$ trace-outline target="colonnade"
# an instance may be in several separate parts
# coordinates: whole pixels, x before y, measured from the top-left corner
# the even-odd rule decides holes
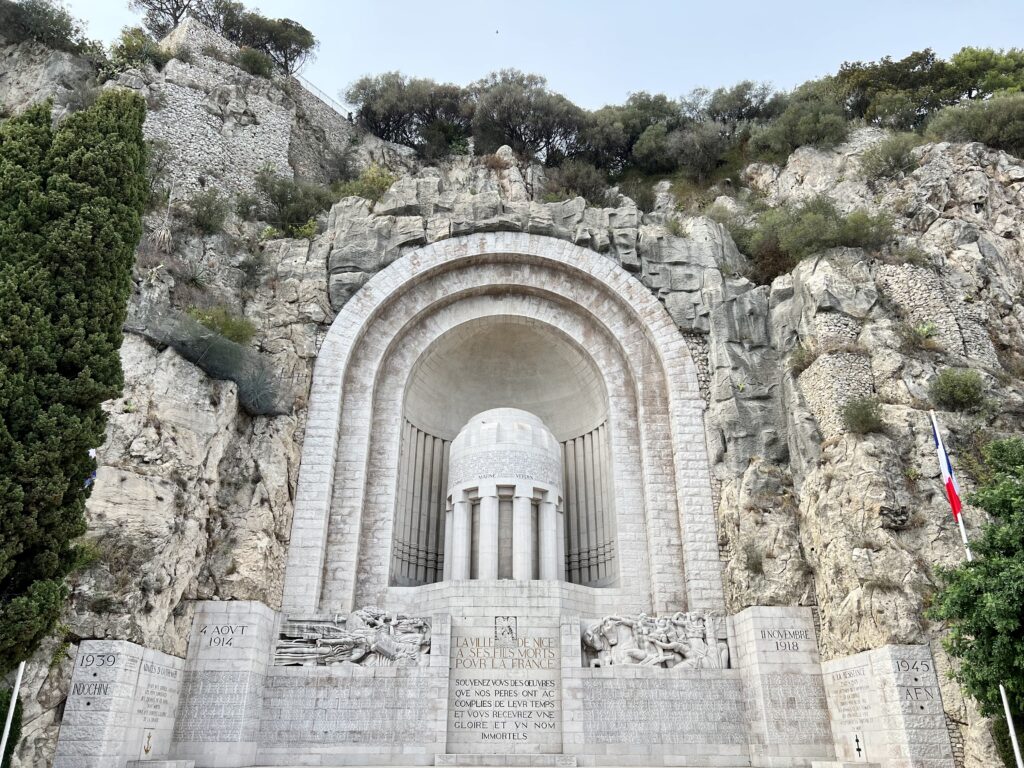
[[[446,510],[444,572],[444,580],[487,579],[510,578],[520,580],[563,580],[565,576],[564,514],[554,491],[535,487],[527,483],[513,486],[495,486],[455,490]]]

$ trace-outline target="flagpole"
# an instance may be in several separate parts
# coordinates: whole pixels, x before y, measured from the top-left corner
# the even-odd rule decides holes
[[[999,690],[1013,750],[1017,768],[1024,768],[1024,763],[1017,737],[1008,697],[1004,685],[999,683]],[[940,433],[934,410],[930,410],[929,413],[933,428],[937,452],[940,464],[940,473],[944,470],[943,458],[948,462],[948,457]],[[957,522],[968,562],[972,562],[974,558],[970,548],[963,519],[962,510],[958,511],[953,507],[954,515]],[[950,466],[948,470],[952,475],[952,470]]]
[[[14,686],[12,692],[2,736],[0,740],[0,763],[2,763],[5,754],[14,714],[18,701],[18,697],[25,665],[23,660],[19,665]]]

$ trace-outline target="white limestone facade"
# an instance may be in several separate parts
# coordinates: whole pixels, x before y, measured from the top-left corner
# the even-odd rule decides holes
[[[78,668],[68,711],[88,712],[101,729],[93,740],[62,732],[56,768],[98,768],[156,756],[208,766],[381,765],[694,766],[787,768],[840,765],[836,759],[889,768],[953,768],[937,680],[927,646],[894,646],[822,664],[809,607],[751,607],[732,617],[726,614],[698,374],[682,334],[657,298],[614,260],[563,240],[515,232],[491,232],[451,238],[412,250],[370,278],[339,312],[319,349],[312,385],[281,611],[253,602],[198,602],[187,658],[159,661],[175,678],[151,716],[120,731],[114,718],[139,711],[139,646],[95,647],[111,657],[103,672],[118,684],[103,688],[87,685],[92,668]]]

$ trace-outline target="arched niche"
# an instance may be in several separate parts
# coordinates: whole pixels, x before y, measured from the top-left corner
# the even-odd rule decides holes
[[[389,584],[397,586],[419,586],[452,578],[444,573],[450,549],[448,477],[450,442],[474,415],[495,408],[519,408],[540,418],[560,443],[563,493],[557,501],[562,528],[558,557],[562,580],[595,588],[617,584],[618,573],[615,499],[609,440],[609,404],[606,383],[595,360],[562,329],[537,319],[520,300],[494,301],[494,306],[504,314],[483,314],[442,333],[415,361],[405,387],[402,432],[399,454]],[[507,487],[496,505],[502,542],[511,537],[512,494]],[[470,501],[470,537],[480,536],[481,500]],[[512,578],[507,546],[503,548],[499,578]],[[472,578],[480,577],[474,564]]]
[[[624,604],[654,611],[724,607],[703,425],[703,403],[698,390],[696,371],[681,335],[658,300],[634,278],[605,256],[552,238],[504,232],[455,238],[413,250],[370,279],[339,313],[323,342],[315,368],[286,575],[282,609],[292,613],[347,611],[357,604],[421,605],[426,594],[445,599],[435,584],[411,589],[387,586],[406,392],[422,354],[449,330],[487,315],[527,316],[559,330],[590,358],[602,378],[609,405],[609,441],[620,548],[621,577],[613,589],[565,593],[584,601],[578,610],[616,610]]]

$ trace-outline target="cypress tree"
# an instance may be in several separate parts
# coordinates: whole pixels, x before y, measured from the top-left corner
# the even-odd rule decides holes
[[[51,130],[48,104],[33,109],[0,125],[0,315],[6,322],[0,330],[0,674],[30,654],[59,618],[65,597],[64,577],[75,567],[75,539],[84,532],[85,483],[96,467],[87,452],[102,443],[106,421],[99,404],[118,395],[123,384],[119,355],[135,247],[140,237],[145,194],[144,100],[125,91],[109,90],[93,106],[66,119],[56,130]]]

